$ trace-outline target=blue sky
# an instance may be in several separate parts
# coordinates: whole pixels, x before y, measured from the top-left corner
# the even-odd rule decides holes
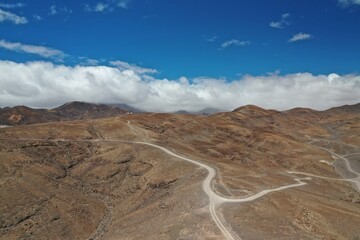
[[[286,109],[299,106],[323,109],[333,106],[360,102],[360,78],[359,74],[360,44],[360,0],[157,0],[102,0],[60,1],[0,0],[0,82],[0,107],[21,104],[37,107],[53,107],[66,101],[77,100],[100,102],[123,102],[151,111],[197,110],[207,107],[215,107],[228,110],[247,104],[254,104],[267,108]]]
[[[309,72],[316,74],[327,74],[334,72],[342,74],[359,72],[360,43],[360,4],[353,3],[345,4],[335,0],[272,0],[253,0],[249,1],[229,0],[192,0],[170,1],[166,0],[92,1],[63,1],[21,1],[24,7],[2,9],[27,19],[27,24],[17,24],[7,21],[1,23],[0,38],[10,42],[45,46],[60,50],[69,55],[63,60],[67,64],[77,64],[81,57],[107,61],[119,60],[157,69],[160,77],[177,78],[181,76],[194,77],[203,76],[235,78],[240,74],[260,75],[277,71],[282,73]],[[40,56],[23,54],[1,49],[0,58],[13,61],[42,60]],[[287,41],[299,33],[308,34],[311,38],[294,42]],[[223,49],[220,45],[233,40],[244,44],[231,44]],[[280,23],[281,28],[271,27],[270,22]],[[2,1],[1,3],[14,3],[14,1]],[[33,16],[39,16],[42,20],[37,20]],[[101,4],[105,7],[96,9]]]

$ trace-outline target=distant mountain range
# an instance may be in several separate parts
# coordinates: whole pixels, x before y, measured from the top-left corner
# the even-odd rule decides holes
[[[35,109],[23,106],[0,108],[0,125],[17,125],[38,123],[62,121],[70,120],[91,119],[110,117],[126,114],[135,113],[146,113],[145,111],[132,107],[126,104],[98,104],[74,101],[52,109]],[[252,116],[258,116],[267,115],[270,113],[278,113],[301,116],[302,115],[308,118],[312,116],[316,118],[320,116],[325,116],[330,114],[353,113],[360,113],[360,103],[355,105],[348,105],[332,108],[325,111],[318,111],[306,108],[296,108],[281,112],[274,110],[266,110],[256,106],[250,105],[245,106],[235,109],[234,112],[239,112],[245,114],[251,113]],[[172,113],[175,114],[211,115],[224,111],[214,108],[207,108],[197,112],[179,111]]]
[[[206,108],[200,111],[191,112],[183,110],[177,111],[173,113],[177,114],[185,114],[202,115],[210,115],[215,113],[224,112],[224,110],[222,110],[214,108]]]
[[[126,104],[122,104],[124,103],[120,104],[105,104],[107,105],[119,108],[125,110],[129,112],[136,113],[145,113],[146,111],[130,106]]]

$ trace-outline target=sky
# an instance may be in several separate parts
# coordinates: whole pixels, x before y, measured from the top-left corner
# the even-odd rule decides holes
[[[171,0],[104,0],[4,1],[0,0],[0,107],[20,105],[50,108],[73,100],[101,103],[125,103],[145,110],[164,112],[182,110],[195,111],[210,107],[229,110],[248,104],[281,110],[297,107],[307,107],[321,110],[336,106],[360,103],[360,0]]]

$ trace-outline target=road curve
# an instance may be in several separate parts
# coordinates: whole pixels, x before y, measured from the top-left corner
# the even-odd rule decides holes
[[[224,197],[217,194],[211,187],[212,180],[216,177],[217,174],[215,168],[205,164],[189,158],[181,156],[169,150],[164,147],[154,144],[146,142],[139,142],[132,142],[135,144],[140,144],[150,146],[158,149],[172,156],[191,163],[207,170],[208,174],[204,180],[202,186],[203,190],[209,198],[209,203],[210,213],[216,224],[219,228],[225,237],[229,240],[234,240],[236,239],[228,230],[220,219],[217,213],[216,209],[220,204],[234,200],[235,199],[228,199]]]
[[[333,159],[337,158],[342,160],[344,162],[348,172],[356,176],[352,178],[339,179],[341,178],[333,178],[325,177],[308,173],[303,172],[289,171],[287,172],[290,174],[304,175],[307,176],[321,179],[335,181],[343,181],[352,183],[356,186],[356,190],[360,192],[360,173],[354,170],[351,166],[350,162],[347,158],[347,156],[351,156],[360,154],[359,152],[344,155],[342,156],[334,152],[327,148],[315,145],[314,144],[315,142],[319,142],[323,141],[330,142],[340,143],[342,142],[335,141],[331,141],[323,139],[313,139],[308,143],[311,145],[315,147],[330,153]],[[357,146],[348,144],[344,145],[349,145],[353,147],[358,148]]]
[[[225,225],[219,217],[216,210],[221,204],[226,203],[241,203],[253,201],[266,195],[273,192],[285,190],[291,188],[299,187],[308,184],[302,180],[312,180],[308,177],[304,178],[297,178],[293,179],[298,183],[287,185],[272,189],[264,190],[254,195],[248,197],[242,198],[229,198],[222,196],[215,192],[211,186],[212,181],[217,175],[216,169],[206,164],[197,161],[177,154],[171,151],[166,148],[152,143],[138,141],[136,142],[129,142],[135,144],[140,144],[150,146],[158,149],[172,156],[186,161],[203,168],[208,171],[208,175],[204,180],[202,186],[203,190],[209,198],[209,208],[211,216],[222,233],[227,240],[235,240],[240,238],[228,230]]]
[[[156,148],[172,156],[188,162],[198,166],[207,170],[208,174],[204,180],[202,186],[203,190],[209,198],[209,210],[212,217],[218,227],[221,231],[224,237],[228,240],[242,240],[236,234],[227,229],[224,222],[220,218],[217,213],[217,209],[221,204],[226,203],[241,203],[253,201],[266,195],[273,192],[285,190],[291,188],[299,187],[308,184],[302,180],[311,180],[311,177],[301,178],[293,178],[297,183],[287,185],[272,189],[264,190],[258,193],[248,197],[237,198],[221,196],[220,194],[216,193],[212,187],[212,182],[217,175],[217,172],[215,168],[209,165],[177,154],[164,147],[152,143],[139,141],[135,141],[134,144],[141,144]],[[127,124],[130,129],[134,134],[138,136],[138,130],[134,129],[129,120]]]

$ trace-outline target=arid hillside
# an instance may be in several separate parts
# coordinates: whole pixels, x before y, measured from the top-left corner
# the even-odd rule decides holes
[[[360,116],[360,104],[320,111],[299,108],[282,112],[251,106],[240,107],[232,112],[217,113],[210,116],[154,113],[129,115],[124,114],[98,119],[84,119],[64,122],[42,119],[45,123],[22,125],[0,129],[0,239],[224,239],[360,239]],[[64,115],[76,118],[81,114],[74,110],[56,109]],[[98,113],[95,117],[102,117],[100,108]]]

